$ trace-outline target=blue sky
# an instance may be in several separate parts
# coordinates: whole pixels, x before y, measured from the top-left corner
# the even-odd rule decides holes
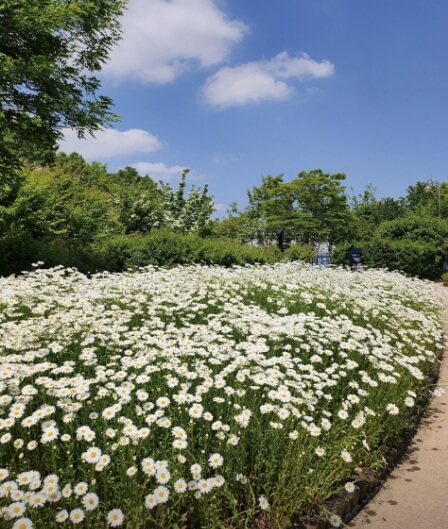
[[[448,145],[448,1],[438,0],[130,0],[123,21],[123,37],[101,73],[102,93],[111,96],[122,121],[113,128],[81,142],[67,129],[60,149],[78,152],[90,160],[104,162],[112,173],[128,164],[157,180],[163,179],[175,187],[183,168],[190,168],[190,182],[200,187],[207,183],[221,217],[229,204],[236,201],[241,209],[247,202],[247,190],[260,185],[263,176],[283,174],[287,182],[300,172],[319,168],[328,173],[345,173],[347,191],[362,192],[368,183],[377,189],[377,198],[404,196],[409,185],[432,178],[444,181],[447,175]]]

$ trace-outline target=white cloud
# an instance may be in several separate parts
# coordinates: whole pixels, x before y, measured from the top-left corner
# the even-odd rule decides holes
[[[276,77],[285,79],[292,78],[303,80],[307,78],[320,78],[329,77],[334,74],[334,65],[326,60],[319,62],[312,59],[306,54],[302,54],[297,57],[289,57],[288,53],[285,51],[280,53],[269,62],[267,63],[267,67],[272,73]]]
[[[158,181],[159,180],[167,181],[181,176],[182,172],[187,168],[180,166],[168,166],[163,163],[153,163],[139,162],[131,165],[131,167],[135,168],[140,175],[144,176],[148,175],[154,180]]]
[[[121,132],[115,129],[106,129],[96,132],[94,136],[88,136],[84,139],[79,139],[75,130],[70,128],[63,128],[63,138],[58,143],[60,150],[68,153],[75,152],[80,154],[88,160],[98,160],[104,158],[110,158],[115,156],[128,155],[144,152],[147,153],[155,152],[161,149],[162,145],[158,138],[144,130],[138,129],[131,129]]]
[[[222,107],[237,106],[241,106],[248,103],[259,102],[263,100],[282,100],[287,99],[290,95],[292,90],[287,84],[282,81],[278,81],[271,73],[260,67],[260,63],[251,63],[233,68],[228,67],[220,69],[219,71],[207,80],[203,88],[203,93],[208,103],[214,105]]]
[[[284,81],[293,79],[302,80],[329,77],[334,74],[334,65],[328,61],[317,62],[305,54],[295,57],[290,57],[287,52],[282,52],[269,61],[253,62],[234,67],[224,67],[207,79],[202,88],[203,95],[207,103],[220,107],[241,106],[251,103],[256,103],[268,100],[275,101],[288,99],[294,91],[294,87]]]
[[[122,21],[123,38],[111,53],[109,61],[102,70],[107,74],[118,79],[131,78],[145,82],[165,83],[173,80],[194,64],[205,66],[219,64],[227,58],[233,45],[240,41],[248,28],[240,21],[230,19],[216,4],[216,0],[130,0]]]

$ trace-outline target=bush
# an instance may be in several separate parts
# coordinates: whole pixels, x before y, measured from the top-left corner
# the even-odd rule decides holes
[[[419,240],[403,239],[399,240],[383,239],[376,238],[362,243],[356,243],[355,246],[363,249],[364,261],[364,265],[368,267],[379,268],[385,268],[392,270],[400,271],[406,275],[423,279],[427,279],[434,280],[438,279],[443,272],[443,266],[444,254],[442,250],[436,248],[432,243]],[[332,255],[332,263],[337,264],[348,265],[348,251],[351,243],[346,243],[343,245],[339,245]]]
[[[187,264],[193,261],[192,256],[194,253],[192,250],[190,237],[168,232],[152,232],[151,234],[145,235],[131,234],[133,235],[120,235],[106,240],[99,244],[95,245],[96,250],[102,257],[104,268],[113,271],[121,271],[125,269],[139,267],[148,265],[171,266],[178,264]]]
[[[286,249],[284,253],[288,261],[300,261],[311,262],[315,255],[315,251],[311,246],[295,244],[293,244],[287,249]]]
[[[31,236],[27,233],[18,233],[4,238],[0,239],[0,270],[2,275],[7,276],[21,271],[22,270],[29,270],[32,263],[38,260],[38,254],[37,241],[33,240]]]
[[[10,235],[4,238],[0,239],[0,275],[6,276],[33,269],[32,264],[38,262],[43,262],[46,268],[50,268],[58,265],[62,265],[66,267],[74,267],[84,273],[92,272],[103,268],[104,263],[100,255],[95,252],[93,248],[83,245],[80,241],[65,239],[39,240],[33,239],[29,233],[19,233],[14,235]]]
[[[158,230],[146,235],[140,235],[116,236],[95,246],[96,250],[102,257],[104,268],[113,271],[121,271],[126,269],[149,265],[162,266],[172,266],[195,263],[214,264],[225,266],[240,265],[258,263],[272,263],[282,260],[282,255],[276,247],[253,247],[240,244],[228,239],[205,239],[195,235],[185,235],[164,230]]]
[[[434,217],[407,216],[391,221],[383,222],[378,228],[376,232],[376,237],[381,239],[406,240],[420,241],[432,244],[434,247],[448,249],[448,220]]]
[[[74,267],[84,273],[106,270],[113,272],[150,265],[168,267],[196,263],[229,267],[235,265],[253,264],[257,263],[264,264],[302,259],[309,261],[312,255],[310,248],[295,245],[283,253],[275,245],[265,246],[251,246],[238,243],[231,239],[223,238],[217,239],[205,238],[195,235],[186,235],[165,230],[155,230],[145,235],[140,234],[118,235],[90,245],[83,245],[79,241],[67,239],[35,240],[29,233],[0,239],[0,274],[7,275],[31,269],[34,262],[41,261],[46,268],[62,265],[66,267]]]

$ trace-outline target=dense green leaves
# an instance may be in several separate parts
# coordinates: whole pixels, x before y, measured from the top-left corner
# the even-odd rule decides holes
[[[284,182],[283,175],[263,177],[261,187],[253,187],[248,193],[249,204],[245,213],[248,218],[252,220],[253,232],[252,238],[260,243],[270,243],[275,240],[275,235],[278,229],[283,228],[288,239],[309,246],[316,248],[322,243],[327,243],[330,248],[338,241],[344,239],[347,235],[351,217],[345,192],[345,187],[341,184],[345,178],[344,174],[327,174],[318,169],[312,171],[299,173],[297,177],[289,182]]]
[[[186,180],[189,170],[185,169],[180,180],[177,191],[173,191],[171,187],[167,184],[162,182],[159,183],[163,205],[162,210],[163,225],[168,225],[177,231],[181,232],[194,233],[200,235],[206,235],[210,233],[212,223],[211,216],[214,210],[214,206],[213,197],[208,195],[208,186],[206,185],[201,189],[193,185],[190,189],[188,196],[185,197]]]
[[[106,240],[92,248],[102,259],[102,268],[112,271],[120,271],[145,265],[166,266],[173,266],[197,263],[211,265],[227,266],[260,263],[271,263],[279,261],[281,255],[278,249],[273,246],[259,247],[252,247],[227,239],[203,238],[194,234],[188,235],[174,232],[170,230],[155,230],[149,234],[141,235],[119,236]]]
[[[42,260],[48,265],[63,264],[85,270],[95,270],[112,266],[103,257],[110,252],[106,242],[120,235],[124,236],[125,253],[132,248],[132,258],[120,258],[120,262],[146,264],[153,262],[161,263],[162,259],[153,259],[147,249],[139,248],[135,254],[136,240],[126,236],[150,234],[155,230],[165,228],[183,237],[187,234],[206,235],[212,226],[213,197],[209,196],[207,187],[190,186],[188,190],[186,181],[187,171],[182,175],[178,188],[173,190],[168,183],[157,183],[149,177],[140,177],[135,169],[127,167],[113,174],[108,173],[105,165],[96,162],[88,163],[78,154],[59,154],[53,164],[42,167],[26,163],[18,173],[21,184],[14,192],[9,191],[10,200],[0,201],[0,252],[4,254],[0,260],[0,273],[17,272],[30,267],[33,261]],[[179,255],[180,248],[174,243],[174,262],[183,262]],[[192,252],[185,263],[194,255],[199,259],[205,259],[200,253]],[[161,254],[171,263],[168,251],[164,250]]]
[[[399,199],[385,198],[377,200],[372,186],[368,186],[363,194],[352,198],[352,210],[354,221],[350,241],[356,241],[356,245],[364,249],[364,262],[367,266],[385,268],[401,271],[409,275],[430,279],[439,279],[448,264],[448,206],[445,199],[445,183],[418,182],[413,186],[409,186],[405,197]],[[350,242],[339,246],[333,257],[333,262],[340,264],[347,264],[348,257],[347,252]]]
[[[362,247],[364,265],[370,268],[375,268],[399,271],[409,276],[435,280],[439,280],[443,270],[443,265],[446,254],[446,251],[438,248],[430,242],[425,242],[421,240],[401,239],[396,240],[380,237],[358,243],[356,245]],[[347,264],[348,258],[349,243],[343,245],[339,245],[333,254],[332,259],[334,264]]]
[[[25,179],[17,198],[10,208],[5,208],[5,224],[2,229],[15,233],[28,232],[33,239],[48,239],[57,238],[78,240],[87,243],[122,232],[122,227],[119,221],[119,213],[116,208],[109,193],[96,186],[86,182],[75,173],[70,173],[70,165],[58,163],[53,167],[36,168],[32,166],[26,166],[23,171]]]
[[[80,136],[90,133],[115,120],[116,116],[111,111],[112,102],[109,97],[97,94],[101,83],[92,73],[100,71],[108,56],[110,49],[120,38],[119,18],[123,11],[125,2],[120,0],[1,0],[0,8],[0,172],[10,174],[22,157],[38,162],[48,161],[54,156],[56,143],[61,134],[61,127],[66,126],[76,128]]]

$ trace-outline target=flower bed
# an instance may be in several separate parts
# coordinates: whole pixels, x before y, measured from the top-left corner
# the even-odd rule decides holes
[[[69,526],[80,523],[80,527],[179,528],[289,527],[292,519],[320,511],[334,527],[340,526],[340,515],[325,511],[325,500],[344,491],[353,494],[355,475],[382,467],[386,447],[399,438],[415,416],[437,365],[437,350],[441,347],[440,300],[431,283],[375,269],[353,274],[339,268],[318,268],[295,263],[231,268],[191,266],[169,270],[149,268],[123,274],[101,273],[89,279],[71,269],[56,268],[0,279],[0,512],[0,526],[17,528]]]

